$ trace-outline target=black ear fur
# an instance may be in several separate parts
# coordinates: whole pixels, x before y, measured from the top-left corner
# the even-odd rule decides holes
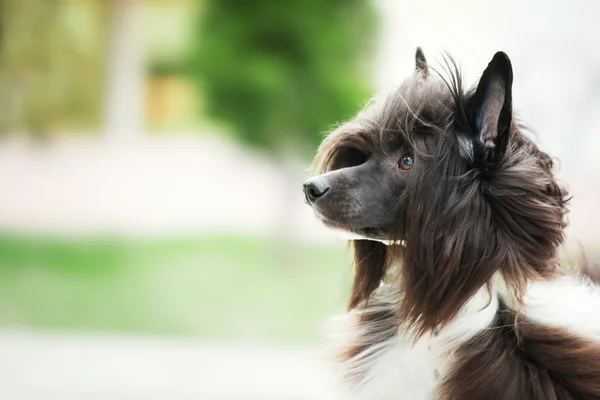
[[[475,160],[487,165],[497,162],[505,152],[509,140],[512,121],[512,86],[513,74],[510,59],[504,52],[497,52],[484,71],[474,94],[468,101],[466,109],[471,128],[474,134],[473,145]]]
[[[425,77],[429,74],[429,70],[427,62],[424,54],[421,47],[417,47],[416,53],[415,56],[415,68],[417,71],[422,73]]]

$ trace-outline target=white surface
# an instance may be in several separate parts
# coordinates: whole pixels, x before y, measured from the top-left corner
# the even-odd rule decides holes
[[[1,332],[0,337],[0,398],[8,400],[118,400],[122,399],[175,400],[201,399],[206,400],[306,400],[327,399],[328,370],[319,358],[319,349],[312,347],[297,347],[214,344],[189,340],[155,339],[135,337],[115,337],[36,334]]]
[[[280,228],[282,218],[286,214],[294,234],[310,239],[321,236],[326,231],[312,216],[312,212],[304,203],[302,189],[304,165],[299,165],[297,182],[286,182],[280,167],[245,149],[215,138],[174,137],[169,139],[143,139],[127,142],[104,142],[98,139],[60,141],[46,145],[37,145],[20,141],[0,143],[0,229],[72,235],[93,234],[118,234],[138,236],[168,234],[189,234],[227,232],[269,234]]]

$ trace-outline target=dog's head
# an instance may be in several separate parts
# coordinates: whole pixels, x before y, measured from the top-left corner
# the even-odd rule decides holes
[[[342,125],[328,136],[321,146],[315,160],[316,169],[321,175],[315,176],[304,183],[305,198],[321,221],[328,227],[343,231],[353,237],[387,241],[396,231],[402,217],[402,196],[416,171],[426,165],[447,124],[448,112],[451,106],[451,99],[448,87],[439,79],[432,79],[423,52],[419,49],[416,56],[416,67],[414,75],[405,81],[400,88],[389,95],[384,101],[372,103],[353,120]]]
[[[398,259],[402,265],[403,312],[406,319],[421,331],[438,326],[454,316],[464,302],[499,270],[517,283],[553,268],[558,247],[563,239],[566,194],[555,182],[550,157],[539,149],[524,133],[524,128],[514,119],[512,107],[512,65],[506,54],[499,51],[491,60],[474,89],[463,92],[460,74],[451,59],[447,62],[448,78],[431,73],[422,51],[418,48],[414,74],[384,100],[370,105],[352,121],[342,125],[328,136],[319,149],[315,162],[319,174],[304,183],[305,198],[324,225],[356,235],[355,254],[356,274],[350,307],[355,307],[375,289],[384,275],[390,258]],[[405,246],[386,247],[380,241],[405,241]]]

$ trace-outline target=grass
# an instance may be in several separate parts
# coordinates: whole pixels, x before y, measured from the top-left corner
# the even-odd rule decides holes
[[[0,235],[0,326],[18,325],[39,329],[48,329],[154,333],[189,335],[212,339],[235,340],[251,339],[310,340],[320,337],[327,317],[343,309],[351,276],[350,254],[341,245],[336,248],[304,245],[289,246],[284,250],[270,239],[247,237],[207,237],[138,242],[125,242],[114,240],[69,241],[52,238],[29,238]]]

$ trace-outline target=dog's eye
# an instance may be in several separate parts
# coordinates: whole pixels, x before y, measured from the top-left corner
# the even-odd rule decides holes
[[[401,158],[398,163],[398,167],[401,169],[405,170],[409,170],[413,168],[414,163],[413,156],[410,154],[406,154],[401,157]]]

